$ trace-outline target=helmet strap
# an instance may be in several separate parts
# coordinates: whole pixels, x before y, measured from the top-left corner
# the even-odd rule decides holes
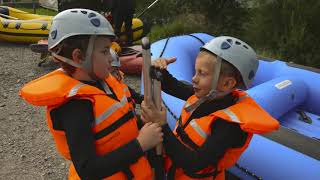
[[[203,103],[207,101],[213,100],[217,98],[221,97],[231,92],[227,91],[229,92],[220,92],[215,89],[217,89],[218,81],[220,76],[221,66],[222,61],[221,57],[217,56],[217,60],[215,66],[213,77],[212,86],[211,91],[205,96],[200,98],[199,100],[185,108],[187,112],[192,112]]]
[[[94,44],[97,36],[96,35],[92,35],[91,37],[90,35],[88,46],[86,51],[85,60],[82,66],[83,68],[93,80],[97,80],[98,79],[94,72],[93,67],[92,59],[92,55],[94,47]]]
[[[68,58],[58,55],[58,53],[62,50],[60,49],[59,48],[57,52],[51,52],[51,54],[52,56],[60,61],[61,61],[70,65],[77,68],[81,68],[83,67],[79,64]]]
[[[215,65],[212,84],[211,90],[216,90],[217,88],[218,83],[220,76],[221,66],[222,62],[222,58],[218,56],[217,56],[216,60],[217,60]]]

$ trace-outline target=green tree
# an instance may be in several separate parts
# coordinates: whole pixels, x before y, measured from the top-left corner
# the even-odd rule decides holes
[[[247,32],[247,37],[250,41],[253,44],[260,49],[268,51],[274,54],[279,54],[283,60],[290,61],[309,66],[320,67],[320,56],[318,52],[320,51],[320,22],[314,17],[319,17],[320,13],[320,1],[316,0],[310,0],[306,1],[302,0],[279,0],[265,1],[259,0],[256,7],[253,12],[251,20],[248,25]]]
[[[189,0],[161,0],[148,12],[141,18],[144,22],[152,25],[157,37],[161,38],[162,35],[177,35],[192,32],[206,32],[215,35],[226,35],[241,36],[244,31],[244,22],[247,22],[248,16],[248,11],[245,5],[245,0],[241,1],[237,0],[203,0],[199,1]],[[154,0],[137,0],[137,12],[141,11],[144,8]]]

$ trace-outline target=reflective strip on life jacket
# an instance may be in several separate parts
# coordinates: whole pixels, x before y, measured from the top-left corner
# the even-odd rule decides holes
[[[127,87],[123,89],[125,93],[130,92],[128,88],[129,87]]]
[[[77,92],[81,87],[85,85],[86,84],[80,83],[76,84],[74,87],[73,86],[69,92],[68,96],[66,97],[71,97],[77,94]]]
[[[246,95],[239,97],[236,103],[238,103],[247,98],[250,97],[250,96],[246,94]]]
[[[203,138],[207,138],[207,134],[203,131],[196,121],[193,119],[190,123],[190,124],[197,133]]]
[[[110,95],[113,94],[110,89],[108,85],[107,85],[105,81],[101,81],[101,83],[106,93],[106,94]]]
[[[120,108],[124,107],[126,105],[127,101],[127,100],[126,96],[123,96],[120,102],[116,103],[111,106],[104,112],[98,117],[95,119],[95,123],[96,125],[100,123],[105,119],[106,119],[111,115],[117,110]]]
[[[240,123],[240,121],[237,115],[234,113],[228,108],[224,109],[223,112],[224,112],[229,116],[231,120],[235,122]]]

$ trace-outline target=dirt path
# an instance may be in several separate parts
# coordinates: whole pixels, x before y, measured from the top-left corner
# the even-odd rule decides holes
[[[21,99],[18,94],[20,88],[27,82],[51,71],[55,67],[50,63],[43,64],[43,67],[38,67],[39,55],[31,52],[27,45],[19,45],[0,42],[0,121],[0,179],[28,179],[32,180],[39,179],[66,179],[67,175],[68,163],[57,154],[52,137],[47,127],[45,117],[44,108],[38,107],[34,107],[28,104]],[[139,89],[140,81],[138,76],[127,76],[126,81],[130,86],[137,90]]]

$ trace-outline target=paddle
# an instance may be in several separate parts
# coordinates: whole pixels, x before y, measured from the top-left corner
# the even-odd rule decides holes
[[[144,93],[144,100],[147,106],[153,103],[158,110],[162,109],[161,108],[161,82],[155,79],[152,79],[150,75],[151,60],[150,43],[149,39],[147,37],[143,37],[145,38],[142,38],[142,50],[143,62],[144,62],[143,67],[143,71]],[[162,145],[161,143],[157,145],[156,150],[156,166],[154,170],[155,178],[157,180],[163,180],[165,176],[164,169],[164,164],[162,154]],[[148,98],[145,97],[151,97],[151,103]]]

